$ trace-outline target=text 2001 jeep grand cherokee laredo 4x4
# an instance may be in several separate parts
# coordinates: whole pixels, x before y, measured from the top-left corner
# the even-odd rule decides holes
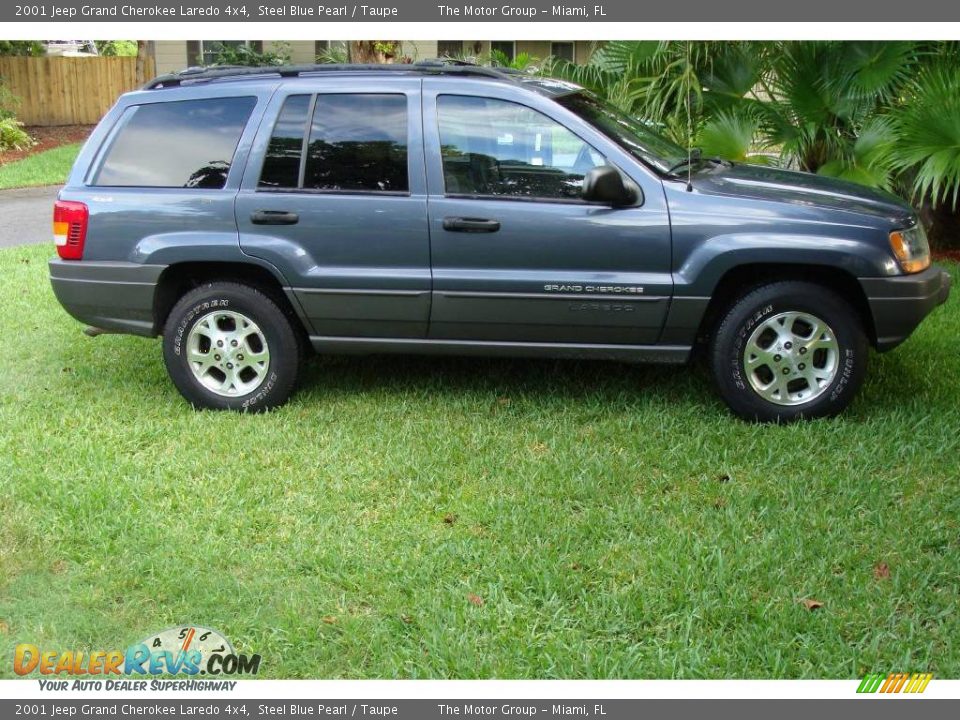
[[[699,159],[571,84],[489,69],[432,62],[408,66],[332,66],[188,71],[160,78],[119,100],[88,140],[55,206],[54,224],[59,256],[49,266],[58,301],[78,320],[104,330],[162,337],[165,362],[176,387],[197,407],[258,410],[283,404],[295,386],[306,347],[322,352],[410,352],[579,357],[675,363],[687,361],[698,339],[710,338],[710,360],[719,392],[738,416],[782,421],[835,414],[848,404],[864,378],[869,345],[883,352],[899,344],[949,292],[950,276],[929,264],[928,243],[912,209],[888,194],[812,175]]]

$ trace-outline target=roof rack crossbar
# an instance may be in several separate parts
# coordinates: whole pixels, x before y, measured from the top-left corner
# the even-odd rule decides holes
[[[143,90],[149,90],[179,86],[186,83],[227,79],[277,76],[282,78],[325,73],[400,72],[432,74],[470,75],[512,80],[523,73],[511,69],[487,67],[459,61],[436,59],[404,64],[310,64],[250,67],[240,66],[191,67],[182,71],[158,76],[144,85]]]

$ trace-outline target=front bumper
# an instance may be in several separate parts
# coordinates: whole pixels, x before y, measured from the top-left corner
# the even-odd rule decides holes
[[[67,261],[56,258],[49,261],[50,280],[56,297],[67,312],[82,323],[107,330],[146,336],[156,336],[154,317],[154,296],[159,277],[166,266],[118,262]]]
[[[926,270],[914,274],[883,278],[860,278],[859,282],[865,293],[873,320],[876,337],[876,347],[880,352],[892,349],[902,343],[934,308],[946,302],[951,289],[951,275],[935,265]]]

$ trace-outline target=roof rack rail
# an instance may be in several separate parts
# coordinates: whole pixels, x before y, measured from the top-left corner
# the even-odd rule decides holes
[[[513,80],[524,73],[512,69],[481,66],[469,62],[444,58],[438,58],[403,64],[310,64],[249,67],[232,65],[225,66],[191,67],[178,72],[158,76],[144,85],[142,89],[147,90],[175,87],[188,83],[226,79],[265,77],[277,76],[282,78],[326,73],[381,72],[416,72],[427,74],[471,75]]]

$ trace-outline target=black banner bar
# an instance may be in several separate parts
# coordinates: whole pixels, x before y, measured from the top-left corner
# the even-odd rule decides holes
[[[514,2],[439,2],[432,0],[372,0],[372,4],[278,0],[247,2],[240,0],[187,0],[180,2],[165,0],[67,0],[4,3],[0,9],[0,22],[246,22],[440,22],[670,22],[693,21],[718,22],[790,22],[813,21],[840,22],[897,22],[920,21],[946,22],[960,20],[960,3],[945,3],[941,0],[915,0],[909,3],[880,0],[868,3],[857,0],[808,0],[802,3],[761,0],[690,0],[680,3],[627,0],[601,0],[582,3],[521,0]]]
[[[595,720],[636,720],[640,718],[736,718],[740,720],[808,720],[812,717],[875,720],[899,720],[905,716],[915,720],[931,720],[958,716],[960,701],[898,697],[894,698],[854,698],[847,700],[561,700],[342,700],[257,700],[153,699],[149,700],[99,699],[0,701],[0,717],[44,719],[96,717],[101,720],[125,720],[129,718],[240,718],[254,720],[273,718],[353,718],[359,720],[441,720],[461,719],[516,720],[568,718],[591,718]]]

